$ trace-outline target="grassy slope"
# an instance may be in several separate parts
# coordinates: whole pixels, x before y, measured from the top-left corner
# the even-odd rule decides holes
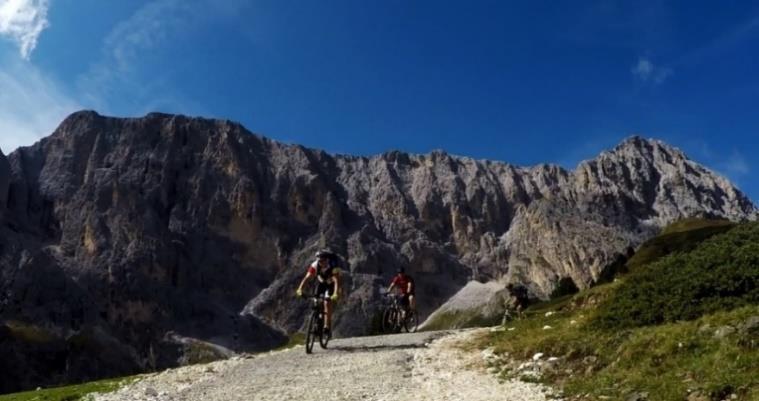
[[[533,306],[526,311],[527,318],[508,325],[511,330],[495,333],[481,346],[490,346],[519,360],[527,360],[539,352],[561,358],[555,368],[546,370],[542,380],[562,387],[567,396],[576,399],[625,399],[635,392],[647,392],[649,400],[685,400],[690,393],[697,392],[707,399],[721,399],[735,393],[739,400],[759,400],[759,330],[740,329],[753,317],[759,317],[759,302],[752,298],[739,302],[717,303],[695,315],[686,316],[689,320],[672,319],[659,325],[631,320],[621,319],[619,326],[598,324],[600,311],[609,310],[607,306],[630,301],[625,295],[648,296],[628,290],[638,284],[636,277],[650,275],[649,269],[680,267],[677,263],[686,264],[694,281],[714,279],[709,273],[720,260],[738,265],[747,260],[753,263],[755,254],[759,258],[759,249],[753,246],[759,237],[759,226],[748,224],[720,236],[734,226],[721,222],[707,222],[691,220],[679,223],[642,247],[636,256],[630,259],[632,273],[613,283],[599,286],[572,296]],[[756,273],[759,264],[752,268],[744,266],[742,276],[734,278],[743,284],[747,293],[756,287]],[[723,337],[714,335],[716,331],[729,325],[734,331]],[[519,370],[505,369],[503,375],[520,376]],[[669,257],[663,257],[670,252],[676,253]]]
[[[726,232],[735,226],[735,224],[724,220],[711,220],[685,219],[672,224],[671,226],[665,228],[660,235],[644,243],[632,257],[626,262],[626,270],[631,271],[648,264],[664,256],[677,252],[686,252],[692,250],[699,244],[712,236]]]

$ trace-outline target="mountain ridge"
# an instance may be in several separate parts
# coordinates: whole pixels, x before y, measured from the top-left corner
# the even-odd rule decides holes
[[[125,345],[113,364],[119,373],[171,366],[187,354],[187,343],[176,338],[193,338],[235,350],[267,349],[301,326],[306,307],[292,293],[317,248],[330,247],[342,256],[345,290],[334,321],[337,335],[369,333],[381,299],[380,292],[399,265],[417,277],[420,313],[428,315],[473,280],[524,287],[531,297],[547,299],[561,280],[571,280],[577,288],[587,288],[608,273],[608,266],[673,220],[697,215],[735,220],[756,219],[756,206],[730,182],[692,161],[679,150],[661,142],[631,136],[612,151],[582,162],[572,171],[548,163],[524,168],[502,162],[477,160],[436,151],[419,155],[393,151],[369,157],[336,155],[298,145],[288,145],[254,134],[237,122],[154,113],[138,118],[107,118],[90,110],[69,115],[52,135],[29,147],[20,148],[0,160],[0,202],[0,264],[0,281],[4,294],[2,319],[30,322],[66,336],[97,328],[91,341],[101,345],[112,340]],[[82,368],[68,361],[68,376],[82,378]],[[44,291],[34,287],[35,279],[48,282]],[[60,351],[69,359],[87,355]]]

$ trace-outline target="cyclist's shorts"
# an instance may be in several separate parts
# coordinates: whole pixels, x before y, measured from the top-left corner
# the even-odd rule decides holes
[[[333,295],[334,291],[334,285],[325,283],[318,283],[318,284],[316,292],[318,295],[326,294],[325,293],[329,296]]]
[[[407,293],[402,295],[400,299],[401,304],[406,307],[408,307],[410,303],[409,302],[409,297],[414,295],[413,291],[412,293]]]

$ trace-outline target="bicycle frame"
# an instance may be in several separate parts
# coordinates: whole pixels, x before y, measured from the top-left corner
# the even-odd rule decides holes
[[[400,303],[400,296],[389,293],[384,295],[390,302],[384,306],[382,314],[382,328],[383,332],[390,332],[397,333],[401,331],[401,329],[405,328],[407,332],[415,332],[418,325],[418,319],[414,311],[407,306]]]
[[[305,346],[307,355],[312,352],[314,343],[318,336],[321,348],[326,348],[330,337],[324,335],[323,328],[325,315],[324,306],[324,301],[329,301],[329,297],[323,294],[310,294],[302,296],[311,302],[311,314],[307,317],[307,321],[306,325],[307,329],[306,342]]]

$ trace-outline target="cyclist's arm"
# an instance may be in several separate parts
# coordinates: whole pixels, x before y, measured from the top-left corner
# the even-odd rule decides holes
[[[310,270],[309,270],[304,277],[300,283],[298,290],[299,292],[303,290],[302,289],[304,285],[308,280],[314,276]]]
[[[340,274],[339,269],[336,269],[334,275],[334,284],[333,293],[335,294],[339,294],[340,284]]]
[[[387,290],[387,293],[390,293],[392,290],[396,283],[396,278],[394,277],[391,282]]]

